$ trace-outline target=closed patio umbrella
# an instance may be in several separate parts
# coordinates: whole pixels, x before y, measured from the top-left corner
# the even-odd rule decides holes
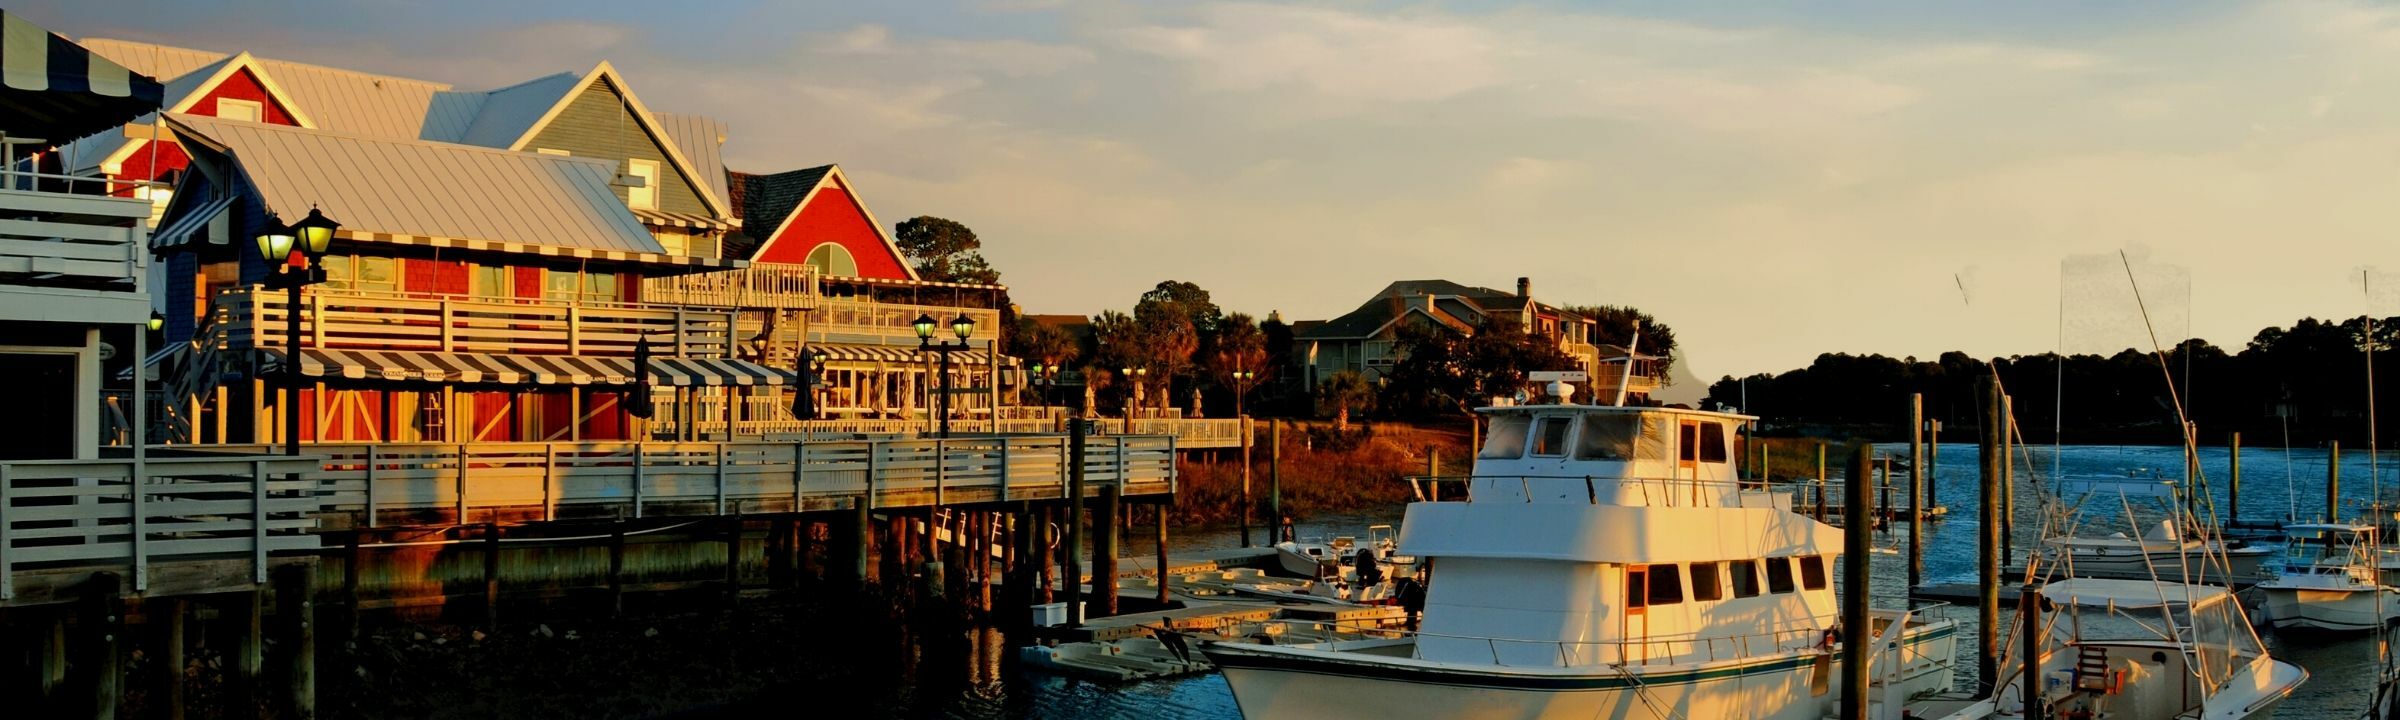
[[[634,417],[649,419],[654,415],[655,410],[650,389],[650,361],[652,353],[646,334],[639,338],[634,355],[634,381],[627,400],[627,412]]]

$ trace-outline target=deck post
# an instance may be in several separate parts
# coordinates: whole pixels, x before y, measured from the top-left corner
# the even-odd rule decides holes
[[[183,670],[187,663],[186,646],[187,600],[181,597],[165,599],[163,616],[151,615],[153,621],[165,621],[161,669],[158,674],[159,696],[165,706],[163,715],[170,720],[181,720],[185,717],[186,691]]]
[[[1999,507],[2001,430],[2002,396],[1997,380],[1987,375],[1981,379],[1981,417],[1979,437],[1978,560],[1977,565],[1978,589],[1979,647],[1995,649],[1979,654],[1978,697],[1993,698],[1997,694],[1999,627],[1998,611],[1999,555]]]
[[[1846,476],[1844,519],[1845,550],[1843,555],[1844,583],[1841,608],[1842,662],[1841,719],[1846,720],[1867,720],[1868,703],[1868,659],[1875,640],[1869,613],[1873,525],[1870,517],[1872,498],[1873,446],[1862,442],[1855,445]]]
[[[501,530],[496,520],[488,520],[483,527],[483,576],[484,624],[487,631],[496,630],[499,595],[499,565]]]
[[[1911,394],[1911,429],[1908,468],[1908,507],[1911,514],[1908,531],[1908,567],[1907,574],[1908,588],[1912,591],[1921,584],[1924,562],[1922,543],[1923,524],[1928,521],[1926,496],[1924,490],[1923,394]]]
[[[94,573],[86,588],[87,631],[83,632],[83,660],[79,664],[90,678],[89,716],[98,720],[114,720],[122,694],[123,665],[119,646],[125,630],[124,616],[125,606],[120,576],[112,572]]]
[[[1087,462],[1087,435],[1090,423],[1087,419],[1077,418],[1070,421],[1070,431],[1067,517],[1064,523],[1065,537],[1061,549],[1065,567],[1062,582],[1068,616],[1067,626],[1071,628],[1081,626],[1084,616],[1081,582],[1083,573],[1080,557],[1084,518],[1084,499]]]
[[[312,718],[316,714],[315,676],[315,631],[313,593],[316,566],[312,563],[285,565],[278,569],[276,582],[279,622],[283,627],[282,657],[286,690],[282,699],[292,718]]]
[[[1106,483],[1100,487],[1100,503],[1094,524],[1094,540],[1092,548],[1092,569],[1090,580],[1095,596],[1096,611],[1101,617],[1117,615],[1117,527],[1121,510],[1121,489],[1118,483]]]
[[[863,497],[852,497],[851,500],[848,549],[852,557],[849,569],[849,580],[862,588],[869,584],[871,571],[872,521],[869,513],[867,500]]]

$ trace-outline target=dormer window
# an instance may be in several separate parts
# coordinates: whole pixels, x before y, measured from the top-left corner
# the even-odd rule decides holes
[[[652,160],[630,159],[627,166],[629,175],[639,180],[629,183],[627,198],[628,206],[637,210],[658,210],[658,192],[659,162]]]
[[[221,98],[216,101],[216,117],[223,119],[251,122],[261,122],[263,118],[263,102],[227,98]]]

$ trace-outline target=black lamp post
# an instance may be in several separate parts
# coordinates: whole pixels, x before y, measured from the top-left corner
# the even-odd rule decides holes
[[[1057,378],[1061,368],[1055,364],[1037,363],[1031,367],[1031,380],[1038,388],[1043,405],[1048,406],[1053,403],[1053,391],[1057,382]]]
[[[938,324],[929,314],[922,314],[913,322],[914,330],[920,338],[920,350],[936,352],[941,356],[939,390],[940,394],[939,407],[940,416],[939,437],[947,439],[950,434],[951,389],[950,370],[952,353],[969,349],[967,341],[975,329],[975,321],[963,313],[951,321],[950,326],[958,340],[954,343],[948,342],[936,343],[932,340]]]
[[[162,331],[165,320],[163,314],[153,310],[147,322],[147,328],[149,332],[156,333]]]
[[[287,227],[271,212],[255,239],[263,262],[279,270],[264,283],[268,289],[288,290],[286,314],[286,355],[283,368],[285,420],[284,426],[287,455],[300,455],[300,426],[299,392],[301,385],[301,317],[304,287],[324,282],[325,275],[321,262],[339,225],[313,207],[304,219]],[[290,266],[289,260],[296,249],[304,261],[297,267]]]

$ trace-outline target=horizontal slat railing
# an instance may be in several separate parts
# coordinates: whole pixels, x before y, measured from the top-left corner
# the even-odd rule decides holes
[[[816,275],[812,266],[775,263],[758,263],[742,269],[666,277],[644,278],[641,292],[644,302],[734,308],[810,309],[816,305],[818,294]]]
[[[314,476],[325,512],[359,513],[372,523],[389,513],[435,512],[463,517],[496,509],[537,509],[545,515],[607,516],[611,507],[631,516],[723,514],[738,511],[846,507],[850,497],[867,497],[873,509],[961,502],[1059,498],[1065,496],[1068,438],[1057,436],[981,436],[943,440],[841,440],[669,443],[591,442],[442,444],[308,445],[304,451],[325,458]],[[1087,494],[1097,495],[1099,485],[1122,482],[1125,495],[1171,493],[1174,486],[1174,439],[1162,437],[1092,437],[1087,446]]]
[[[236,555],[253,559],[253,581],[263,582],[268,553],[318,548],[315,513],[321,508],[314,479],[284,479],[318,469],[320,457],[227,456],[154,458],[139,462],[129,459],[13,461],[0,464],[0,600],[14,597],[14,575],[20,570],[65,564],[99,564],[131,568],[136,591],[146,588],[152,563],[199,556]]]
[[[579,304],[543,300],[493,301],[394,293],[357,292],[312,288],[303,296],[302,342],[312,347],[380,350],[565,355],[630,356],[645,333],[660,356],[727,357],[733,350],[734,311],[593,303]],[[228,346],[234,349],[283,346],[286,294],[247,285],[220,291],[217,301],[226,312]]]
[[[941,327],[939,338],[948,341],[952,339],[949,329],[950,320],[962,314],[975,321],[975,327],[967,342],[985,348],[998,337],[1000,328],[998,310],[951,306],[877,302],[827,297],[819,299],[808,315],[808,329],[813,334],[851,334],[894,338],[897,344],[914,346],[918,341],[913,324],[919,316],[931,316]]]

